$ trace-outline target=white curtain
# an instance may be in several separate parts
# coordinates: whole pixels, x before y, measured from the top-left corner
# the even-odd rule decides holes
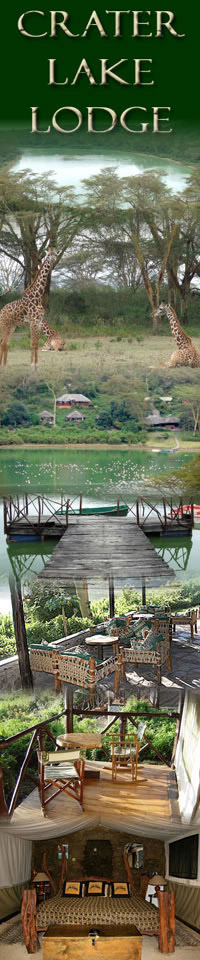
[[[31,840],[27,840],[13,836],[9,836],[8,834],[1,830],[0,835],[0,888],[11,887],[29,881],[31,876],[32,842]]]

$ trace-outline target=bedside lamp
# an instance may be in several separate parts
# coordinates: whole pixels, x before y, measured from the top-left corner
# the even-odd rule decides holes
[[[42,870],[34,874],[33,879],[33,883],[35,887],[38,901],[43,900],[44,900],[50,896],[51,889],[50,882],[48,875],[43,871]]]
[[[167,885],[167,881],[166,880],[163,876],[158,874],[154,874],[151,879],[150,881],[151,885],[157,887],[162,888],[166,886]]]

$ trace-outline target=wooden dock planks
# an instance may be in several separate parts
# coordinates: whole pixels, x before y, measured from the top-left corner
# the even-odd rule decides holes
[[[157,580],[161,578],[167,580],[175,576],[174,572],[158,554],[142,530],[130,521],[123,518],[90,518],[80,516],[70,521],[67,529],[41,572],[40,577],[44,579],[64,580],[96,577],[94,578],[123,577],[127,579],[137,579]]]

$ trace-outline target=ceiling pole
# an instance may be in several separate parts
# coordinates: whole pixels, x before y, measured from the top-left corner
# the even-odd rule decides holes
[[[114,580],[112,576],[110,576],[109,579],[109,613],[111,618],[114,617],[115,609],[115,603],[114,584]]]
[[[145,606],[146,604],[146,582],[145,577],[142,577],[142,605]]]
[[[69,733],[73,732],[73,689],[71,685],[65,684],[64,687],[64,701],[66,713],[65,716],[65,733]]]
[[[33,690],[33,677],[31,669],[29,655],[27,639],[22,596],[21,587],[21,582],[19,577],[15,578],[10,570],[9,577],[10,592],[11,598],[13,619],[14,631],[15,635],[18,658],[22,689]]]

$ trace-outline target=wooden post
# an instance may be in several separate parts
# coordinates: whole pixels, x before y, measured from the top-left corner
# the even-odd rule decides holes
[[[6,803],[4,791],[3,772],[2,768],[0,768],[0,818],[7,817],[8,819],[8,808]]]
[[[175,949],[175,902],[174,893],[171,891],[162,891],[156,887],[156,891],[158,898],[160,921],[159,944],[159,948],[162,953],[172,953]]]
[[[119,497],[117,500],[117,514],[119,517]]]
[[[73,732],[73,691],[72,687],[65,684],[64,691],[64,698],[66,714],[65,717],[65,733],[69,733]]]
[[[3,501],[4,520],[4,532],[6,535],[8,531],[7,526],[7,505],[6,498],[4,498]]]
[[[142,605],[145,606],[146,604],[146,584],[145,577],[142,577]]]
[[[163,500],[163,504],[164,520],[164,527],[166,533],[167,527],[167,521],[166,506],[166,502],[164,498]]]
[[[80,509],[79,510],[81,516],[82,513],[82,495],[80,495]]]
[[[41,752],[45,751],[46,739],[46,733],[45,728],[42,727],[39,729],[38,736],[39,749]]]
[[[10,572],[9,579],[12,607],[14,628],[17,650],[19,661],[19,666],[22,688],[28,690],[33,689],[33,678],[30,664],[27,640],[25,622],[24,618],[23,603],[21,591],[21,584],[19,578],[17,581]]]
[[[170,891],[168,894],[169,904],[169,912],[168,935],[168,952],[171,953],[175,951],[175,897],[174,892]]]
[[[28,954],[29,953],[34,953],[39,951],[40,947],[39,939],[38,939],[36,927],[36,892],[35,888],[30,890],[24,890],[21,913],[21,917],[24,939]]]
[[[66,528],[68,528],[68,519],[69,503],[69,498],[66,503]]]
[[[112,576],[110,576],[109,579],[109,611],[111,619],[113,616],[114,618],[115,609],[115,605],[114,586],[114,581]]]
[[[137,523],[138,527],[140,525],[139,514],[139,502],[140,501],[136,500],[136,515]]]
[[[159,910],[160,920],[160,930],[158,940],[159,944],[159,948],[162,953],[168,954],[168,891],[162,891],[158,888],[156,888],[156,892],[158,897]]]

